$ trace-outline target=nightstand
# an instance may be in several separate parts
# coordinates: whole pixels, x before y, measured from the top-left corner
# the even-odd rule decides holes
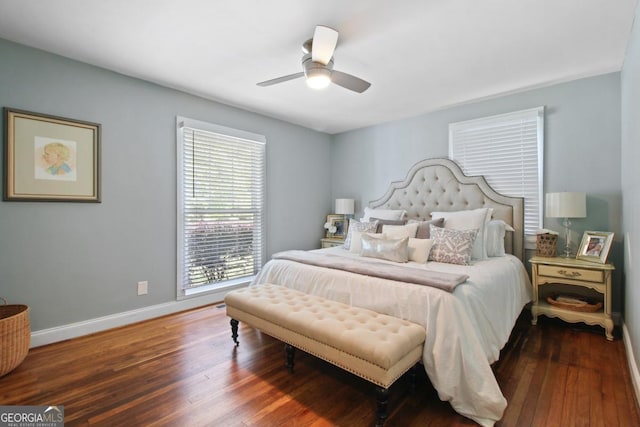
[[[344,243],[344,239],[323,238],[321,240],[321,248],[326,248],[338,246],[342,246]]]
[[[613,340],[613,322],[611,316],[611,278],[614,268],[613,264],[600,264],[571,258],[553,257],[541,257],[537,256],[530,259],[532,265],[533,287],[532,324],[536,326],[538,316],[556,317],[568,322],[583,322],[590,325],[599,325],[604,327],[607,340]],[[578,287],[592,289],[602,295],[603,303],[603,308],[593,312],[578,311],[562,308],[548,303],[545,297],[550,294],[542,288],[546,285],[553,285],[560,288],[564,285],[572,285]]]

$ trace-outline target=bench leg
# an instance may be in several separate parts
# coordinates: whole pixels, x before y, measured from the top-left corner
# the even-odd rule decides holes
[[[286,356],[286,367],[288,368],[289,372],[293,373],[294,363],[295,347],[285,343],[284,348],[285,348]]]
[[[232,332],[232,338],[236,346],[239,346],[238,335],[238,327],[239,321],[237,320],[232,318],[230,321],[231,328]]]
[[[376,386],[377,411],[376,412],[376,427],[382,427],[388,415],[387,412],[389,392],[389,389]]]
[[[417,374],[419,367],[419,363],[416,363],[410,370],[409,374],[409,378],[410,384],[409,383],[411,393],[414,393],[416,388],[416,382]]]

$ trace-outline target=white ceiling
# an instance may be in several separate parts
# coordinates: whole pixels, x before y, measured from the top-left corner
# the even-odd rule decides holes
[[[621,69],[637,0],[265,0],[0,0],[0,37],[252,111],[332,134],[415,115],[457,104]],[[334,57],[335,69],[355,75],[373,83],[367,92],[359,94],[334,85],[323,91],[309,89],[301,78],[270,87],[256,87],[257,82],[301,71],[301,44],[312,36],[317,23],[337,29],[340,34]]]

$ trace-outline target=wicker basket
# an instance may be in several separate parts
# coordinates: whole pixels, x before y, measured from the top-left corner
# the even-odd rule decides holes
[[[565,309],[573,311],[584,312],[595,312],[603,308],[603,303],[599,301],[592,301],[584,299],[584,304],[577,304],[565,303],[558,300],[559,295],[551,295],[546,298],[548,303],[554,306]],[[574,297],[579,300],[583,299],[579,296],[569,295],[567,296]]]
[[[542,234],[536,234],[536,255],[544,257],[555,257],[557,252],[556,253],[557,239],[558,235],[547,233]]]
[[[25,358],[28,352],[30,344],[30,335],[29,308],[25,305],[6,305],[6,301],[0,298],[0,378],[18,366]]]

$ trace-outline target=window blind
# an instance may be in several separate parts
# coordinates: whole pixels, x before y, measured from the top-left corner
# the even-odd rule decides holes
[[[508,196],[524,197],[524,219],[525,235],[534,236],[542,224],[543,128],[544,106],[532,109],[450,124],[449,129],[449,156],[459,164],[467,176],[483,175],[491,186],[497,191]]]
[[[250,280],[263,264],[264,250],[265,160],[265,140],[262,136],[187,119],[178,119],[179,146],[178,231],[178,285],[183,294],[188,294],[196,287],[218,288],[224,285]]]

